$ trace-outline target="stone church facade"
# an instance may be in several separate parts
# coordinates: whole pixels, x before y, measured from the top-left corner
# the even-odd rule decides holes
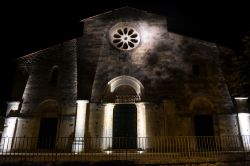
[[[221,68],[220,51],[216,44],[181,35],[168,31],[166,18],[158,15],[132,8],[126,7],[82,20],[84,25],[82,36],[30,54],[17,59],[18,68],[12,97],[13,101],[8,102],[4,131],[2,136],[1,147],[10,150],[15,148],[15,138],[48,137],[65,138],[67,143],[57,143],[55,148],[64,148],[74,152],[82,152],[91,146],[85,140],[89,138],[106,138],[98,143],[98,149],[103,150],[124,148],[111,138],[130,137],[129,149],[140,149],[144,150],[154,146],[143,139],[160,136],[215,136],[249,134],[249,127],[241,129],[239,125],[238,115],[235,111],[233,101],[229,93]],[[249,121],[249,116],[242,106],[242,112]],[[2,139],[7,137],[12,139],[6,144]]]

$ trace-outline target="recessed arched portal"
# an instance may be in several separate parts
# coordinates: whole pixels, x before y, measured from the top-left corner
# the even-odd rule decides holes
[[[137,147],[137,109],[135,104],[116,104],[113,110],[113,149],[136,149]]]
[[[143,96],[143,92],[144,88],[140,81],[133,77],[124,75],[115,78],[108,82],[108,90],[105,95],[109,99],[115,96],[122,96],[117,100],[105,100],[110,101],[105,104],[104,112],[103,137],[112,138],[113,141],[103,142],[103,147],[102,145],[103,150],[111,149],[121,149],[125,148],[134,149],[140,149],[142,150],[146,148],[145,141],[139,138],[146,138],[146,125],[145,104],[141,101]],[[123,138],[126,137],[122,142],[119,138]],[[136,96],[136,98],[132,97]]]
[[[44,101],[38,105],[37,112],[40,116],[40,126],[38,136],[37,148],[42,149],[54,149],[56,144],[56,140],[58,125],[58,117],[60,117],[60,110],[59,105],[57,101],[52,99],[49,99]]]
[[[201,137],[208,136],[214,136],[214,120],[212,112],[213,112],[214,108],[214,106],[212,102],[208,97],[204,96],[195,96],[191,101],[189,108],[192,112],[198,113],[199,114],[195,114],[193,118],[194,130],[194,135],[198,137],[197,140],[197,147],[201,149],[205,149],[208,150],[208,147],[204,146],[206,143],[204,139]],[[210,141],[209,141],[211,146],[215,146],[215,140],[211,137]]]
[[[127,85],[133,88],[138,96],[141,96],[144,88],[141,82],[135,78],[130,76],[123,75],[121,76],[115,77],[115,78],[108,82],[108,84],[110,87],[110,92],[113,93],[116,89],[117,88],[123,85]]]
[[[124,103],[128,102],[132,103],[142,101],[143,99],[143,94],[144,88],[142,84],[139,80],[135,78],[130,76],[123,75],[114,78],[108,82],[107,87],[104,92],[102,99],[103,102],[108,103]]]
[[[194,98],[193,98],[189,106],[189,109],[193,112],[199,113],[194,116],[194,127],[195,131],[194,131],[196,136],[213,136],[214,134],[214,130],[213,117],[211,113],[214,109],[214,106],[212,102],[208,97],[204,96],[198,96]],[[203,129],[206,128],[206,130]]]

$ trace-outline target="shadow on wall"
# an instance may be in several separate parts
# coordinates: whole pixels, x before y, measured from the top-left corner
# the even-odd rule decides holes
[[[250,97],[249,95],[247,103],[248,105],[248,111],[250,111]]]
[[[3,130],[4,130],[4,127],[5,115],[7,107],[6,103],[2,101],[0,101],[0,138],[1,138]]]
[[[56,100],[50,99],[46,99],[48,100],[45,100],[38,105],[36,112],[41,116],[59,117],[61,113],[59,104]]]
[[[191,102],[190,101],[189,110],[194,111],[194,112],[199,111],[199,113],[211,113],[211,110],[214,110],[214,106],[210,99],[207,99],[209,98],[202,96],[197,97],[193,98]]]
[[[3,116],[5,116],[6,111],[7,107],[7,106],[6,102],[5,102],[1,100],[0,101],[0,117]]]

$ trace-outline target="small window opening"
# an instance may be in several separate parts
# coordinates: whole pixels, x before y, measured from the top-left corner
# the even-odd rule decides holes
[[[192,65],[192,67],[193,75],[198,76],[200,75],[200,67],[197,65]]]
[[[50,82],[51,85],[57,85],[58,81],[58,77],[59,73],[58,67],[54,67],[52,71]]]

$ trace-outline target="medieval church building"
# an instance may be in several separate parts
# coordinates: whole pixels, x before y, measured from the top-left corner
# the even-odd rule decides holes
[[[8,102],[4,129],[1,141],[1,150],[10,151],[17,149],[21,146],[31,149],[55,149],[59,151],[81,153],[93,151],[103,152],[126,148],[136,151],[146,151],[156,146],[152,139],[163,137],[176,137],[188,136],[192,137],[205,136],[250,135],[249,114],[245,106],[245,98],[237,98],[238,106],[237,111],[226,84],[221,67],[221,52],[215,43],[208,42],[185,36],[168,31],[168,26],[166,17],[129,7],[125,7],[82,20],[83,25],[82,36],[21,57],[17,59],[18,67],[13,89],[12,100]],[[27,140],[28,144],[22,143],[22,139]]]

